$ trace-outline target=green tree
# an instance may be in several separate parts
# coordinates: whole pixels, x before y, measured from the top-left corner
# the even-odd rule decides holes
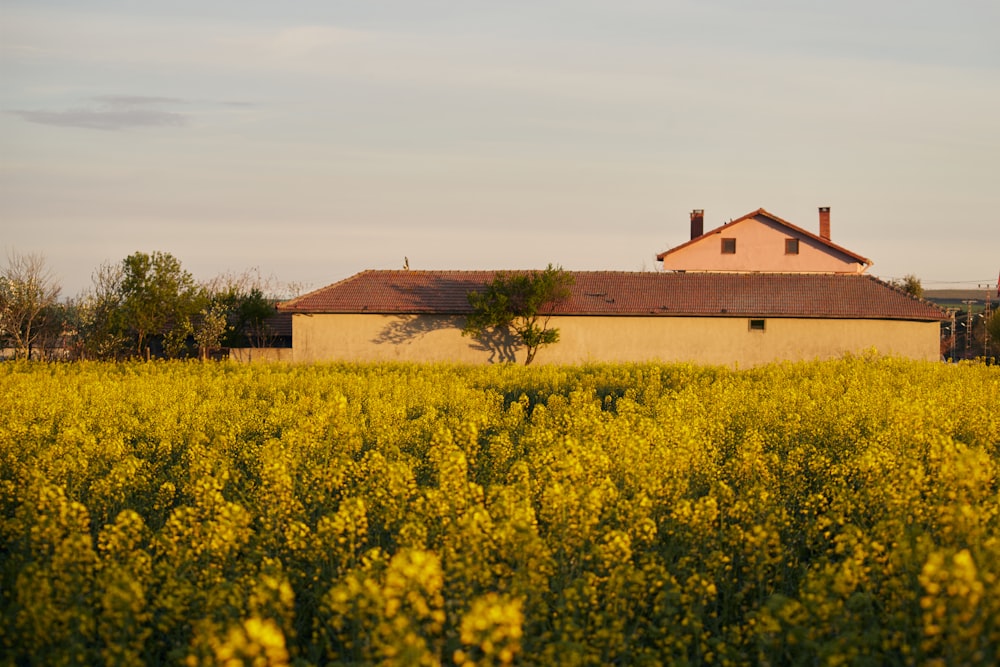
[[[920,279],[913,274],[907,274],[903,279],[893,279],[890,284],[917,298],[922,298],[924,294],[924,290]]]
[[[221,342],[226,347],[268,347],[273,340],[274,334],[268,323],[269,319],[275,315],[277,299],[272,295],[275,288],[275,281],[271,278],[263,278],[257,269],[252,269],[241,274],[228,274],[220,275],[205,286],[211,297],[213,305],[219,305],[226,315],[227,327]]]
[[[486,342],[495,341],[497,335],[513,334],[517,344],[526,350],[525,365],[530,365],[541,347],[556,343],[559,339],[559,329],[549,327],[548,323],[552,313],[559,304],[569,298],[574,280],[572,274],[550,264],[544,271],[514,272],[498,272],[482,291],[473,291],[468,294],[468,299],[473,311],[468,317],[462,333]]]
[[[251,347],[266,347],[272,343],[274,334],[268,322],[276,313],[276,300],[265,295],[260,289],[255,287],[241,297],[237,310],[237,320]]]
[[[267,347],[273,339],[273,333],[267,321],[276,313],[275,299],[266,295],[259,287],[255,286],[245,290],[240,289],[218,294],[214,297],[214,302],[219,304],[227,319],[227,326],[222,342],[229,347]]]
[[[167,358],[176,359],[187,357],[190,351],[189,338],[195,335],[196,331],[188,317],[184,317],[179,321],[173,323],[169,330],[164,333],[162,337],[162,347],[163,353]]]
[[[197,326],[193,330],[194,339],[198,347],[200,359],[205,360],[210,352],[221,347],[223,338],[229,326],[227,322],[227,314],[221,303],[214,303],[210,307],[201,309]]]
[[[140,356],[146,352],[149,337],[167,335],[173,326],[184,327],[190,325],[190,318],[205,305],[206,299],[189,272],[183,270],[179,261],[169,253],[155,252],[151,254],[136,252],[123,260],[119,295],[120,323],[135,345],[134,350]]]
[[[0,274],[0,348],[7,344],[14,349],[17,356],[25,359],[32,357],[32,349],[50,328],[59,324],[56,314],[57,300],[61,289],[52,273],[47,267],[43,256],[38,254],[21,254],[12,251],[8,256],[7,265]]]

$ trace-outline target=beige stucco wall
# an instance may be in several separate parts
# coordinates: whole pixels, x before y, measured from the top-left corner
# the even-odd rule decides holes
[[[780,360],[806,360],[832,358],[873,349],[880,353],[926,360],[939,359],[939,323],[869,320],[765,319],[765,331],[750,331],[747,318],[629,317],[576,317],[553,318],[550,325],[560,329],[561,341],[538,352],[535,363],[575,364],[588,362],[679,361],[745,367]],[[461,336],[462,318],[435,316],[350,315],[295,315],[293,319],[294,362],[307,362],[337,360],[379,361],[434,361],[480,363],[503,361],[503,355],[489,350],[475,340]],[[518,350],[516,360],[523,363],[524,351]]]
[[[862,273],[867,267],[850,257],[819,243],[815,240],[778,224],[764,216],[758,216],[723,228],[718,232],[671,253],[664,258],[662,268],[671,271],[747,272],[753,271],[799,273],[807,272],[820,273]],[[736,254],[721,254],[721,241],[723,237],[736,239]],[[799,238],[799,255],[785,255],[785,242],[787,238]]]

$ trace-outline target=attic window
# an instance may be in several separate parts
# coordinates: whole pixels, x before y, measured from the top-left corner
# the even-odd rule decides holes
[[[799,239],[795,238],[785,238],[785,255],[795,255],[799,254]]]
[[[750,319],[748,323],[748,331],[754,331],[765,332],[765,319]]]
[[[736,238],[721,238],[721,254],[736,254]]]

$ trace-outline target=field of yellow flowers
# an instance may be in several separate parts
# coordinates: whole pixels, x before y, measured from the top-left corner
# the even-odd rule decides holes
[[[1000,367],[922,363],[872,357],[734,370],[684,365],[601,365],[578,367],[355,365],[304,366],[165,363],[0,364],[0,648],[3,664],[76,665],[504,665],[798,665],[985,665],[1000,663]]]

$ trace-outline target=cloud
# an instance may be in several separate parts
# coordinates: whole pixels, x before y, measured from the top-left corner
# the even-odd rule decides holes
[[[139,127],[159,127],[182,126],[186,124],[186,117],[180,113],[154,108],[163,105],[183,103],[175,98],[120,95],[105,95],[91,98],[97,105],[93,107],[58,111],[34,110],[14,110],[10,112],[29,122],[48,125],[115,131]]]
[[[168,97],[125,95],[103,95],[92,97],[93,100],[104,104],[110,107],[136,107],[167,104],[185,104],[184,100]]]

